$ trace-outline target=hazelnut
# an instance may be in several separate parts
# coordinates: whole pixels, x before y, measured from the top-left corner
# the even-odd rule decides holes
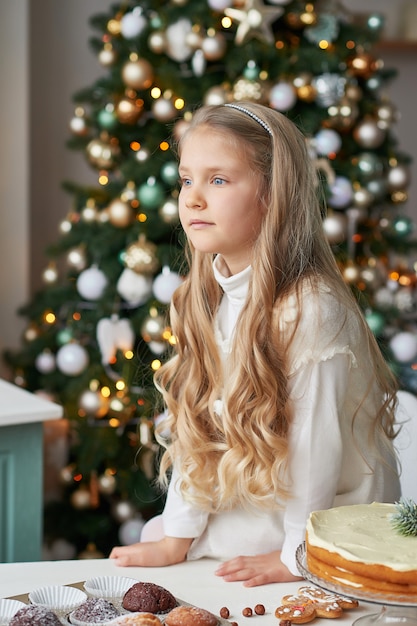
[[[222,607],[220,610],[220,617],[226,619],[228,619],[230,615],[230,612],[228,608],[226,607]]]
[[[260,604],[257,604],[254,608],[254,610],[255,614],[260,615],[264,615],[265,613],[265,609],[264,605]]]
[[[242,615],[246,617],[248,617],[252,616],[253,613],[251,608],[249,607],[247,607],[242,610]]]

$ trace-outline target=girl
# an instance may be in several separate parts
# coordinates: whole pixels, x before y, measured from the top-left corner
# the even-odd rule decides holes
[[[269,108],[249,102],[204,107],[197,111],[179,143],[181,190],[179,200],[180,221],[187,237],[189,266],[187,278],[173,296],[170,321],[177,340],[176,355],[158,371],[154,379],[167,405],[167,416],[160,428],[170,436],[162,441],[165,449],[159,472],[164,485],[171,474],[159,539],[113,549],[110,555],[120,565],[160,566],[205,556],[223,560],[216,573],[228,581],[242,580],[246,586],[298,579],[295,550],[303,540],[307,517],[311,511],[346,504],[396,500],[399,495],[392,441],[394,436],[395,382],[354,299],[341,276],[323,230],[315,169],[302,134],[285,116]]]

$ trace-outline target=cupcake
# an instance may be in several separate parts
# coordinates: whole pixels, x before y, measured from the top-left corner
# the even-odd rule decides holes
[[[10,599],[0,599],[0,626],[7,626],[12,618],[18,610],[27,606],[22,602],[16,600]]]
[[[17,611],[11,619],[8,626],[62,626],[62,623],[56,613],[45,607],[37,605],[26,605]]]
[[[87,595],[81,590],[74,587],[66,586],[49,586],[36,589],[29,593],[29,600],[31,604],[45,607],[56,613],[58,616],[62,616],[74,610],[87,599]]]
[[[123,608],[132,612],[146,612],[156,614],[163,614],[168,612],[172,609],[177,606],[177,602],[174,596],[165,588],[153,583],[147,582],[137,582],[124,595],[122,603]]]
[[[120,611],[109,601],[103,598],[98,598],[90,597],[76,609],[70,613],[69,617],[71,624],[75,624],[77,626],[102,626],[111,622],[117,617],[120,616]]]

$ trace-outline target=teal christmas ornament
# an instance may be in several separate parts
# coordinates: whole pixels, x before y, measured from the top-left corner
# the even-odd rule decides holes
[[[372,332],[375,336],[379,336],[383,332],[385,325],[385,319],[383,315],[377,311],[372,310],[365,313],[365,317],[368,324]]]
[[[111,131],[117,126],[118,120],[116,115],[114,111],[107,108],[104,108],[98,112],[97,119],[100,126],[103,130]]]
[[[139,186],[137,194],[138,199],[142,206],[146,209],[155,209],[159,208],[163,201],[165,196],[164,189],[162,185],[157,181],[155,177],[149,177],[146,183]]]
[[[171,185],[175,185],[178,179],[178,168],[176,162],[172,161],[166,163],[162,166],[160,174],[162,179],[166,184]]]

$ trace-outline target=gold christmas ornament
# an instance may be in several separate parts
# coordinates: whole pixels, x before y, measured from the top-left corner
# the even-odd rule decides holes
[[[160,265],[159,260],[156,254],[157,250],[157,246],[151,242],[147,240],[145,235],[141,234],[139,237],[138,241],[128,246],[125,252],[123,261],[124,261],[125,266],[140,274],[145,274],[147,275],[156,273]]]
[[[173,103],[170,98],[161,97],[154,102],[152,106],[152,111],[155,118],[159,121],[164,123],[170,121],[176,117],[178,113]]]
[[[103,49],[99,52],[98,56],[98,60],[100,64],[104,67],[110,67],[115,64],[117,58],[117,54],[112,45],[110,44],[106,44]]]
[[[343,277],[346,282],[350,284],[354,284],[359,280],[360,276],[360,269],[355,264],[351,263],[349,263],[342,271]]]
[[[114,18],[110,19],[107,24],[107,29],[110,34],[114,36],[116,36],[120,35],[121,31],[121,17],[123,17],[119,14]]]
[[[137,90],[141,90],[148,89],[152,84],[154,76],[153,66],[145,59],[140,58],[136,60],[130,60],[125,63],[122,69],[122,77],[123,81],[127,86]]]
[[[87,487],[81,486],[71,494],[70,500],[73,507],[79,510],[88,509],[91,505],[91,496],[90,491]]]
[[[70,130],[74,135],[79,136],[84,136],[88,134],[88,127],[84,109],[78,107],[75,112],[74,117],[70,121]]]
[[[370,54],[366,52],[358,52],[347,60],[347,66],[351,73],[355,76],[363,78],[370,78],[381,65],[382,62],[378,61]]]
[[[118,158],[120,157],[120,148],[118,143],[115,139],[111,140],[104,132],[100,137],[92,139],[87,146],[86,149],[87,156],[90,164],[98,169],[111,170],[116,166]]]
[[[42,274],[42,278],[44,282],[48,284],[52,284],[56,282],[58,277],[58,271],[55,263],[51,261],[45,269]]]
[[[173,198],[171,198],[162,205],[159,210],[159,214],[161,218],[165,224],[176,224],[179,220],[178,201]]]
[[[118,119],[121,123],[128,124],[136,124],[138,120],[141,116],[143,112],[144,108],[144,103],[142,99],[132,98],[126,95],[118,101],[115,108],[115,112]]]
[[[268,97],[268,90],[264,82],[259,80],[250,80],[242,77],[237,80],[233,86],[233,99],[236,101],[244,101],[242,100],[257,102],[264,104],[266,104]]]
[[[115,198],[109,205],[107,209],[110,223],[114,226],[120,228],[124,228],[130,225],[133,221],[134,216],[132,206],[128,203],[123,201],[119,198]]]
[[[85,248],[82,246],[81,246],[70,249],[67,254],[67,265],[79,271],[81,271],[86,268],[87,261],[86,256]]]
[[[352,127],[359,115],[359,110],[356,103],[344,97],[336,104],[329,106],[328,110],[328,118],[323,123],[324,126],[333,128],[341,131],[348,130]]]
[[[164,338],[163,336],[166,328],[166,322],[165,317],[157,312],[156,309],[151,309],[149,316],[145,318],[141,328],[141,335],[144,341],[148,343],[153,341],[162,342]]]
[[[151,51],[157,54],[162,54],[166,49],[167,42],[166,37],[164,31],[158,30],[151,33],[148,39],[148,45]]]
[[[231,97],[229,89],[224,86],[215,86],[208,89],[204,97],[204,104],[209,105],[220,105],[225,104],[230,101]]]
[[[201,48],[205,58],[209,61],[215,61],[223,58],[227,48],[226,40],[223,34],[217,32],[212,36],[208,36],[203,39],[201,43]]]

